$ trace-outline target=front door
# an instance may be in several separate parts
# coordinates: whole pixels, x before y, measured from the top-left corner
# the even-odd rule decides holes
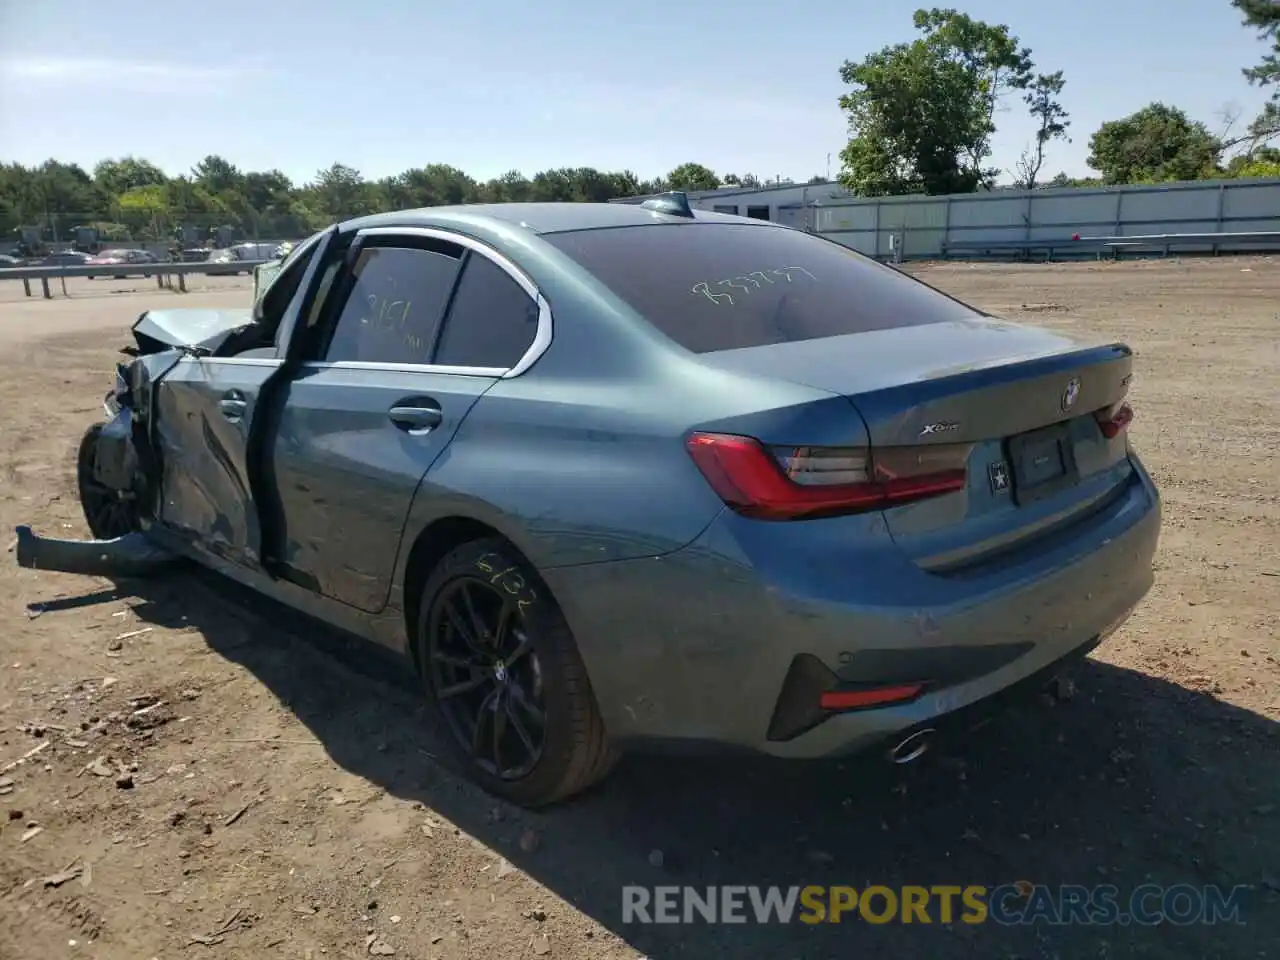
[[[177,532],[186,535],[224,559],[253,566],[260,564],[261,532],[247,465],[250,432],[264,387],[282,365],[275,359],[203,358],[189,357],[181,359],[165,378],[157,394],[156,422],[164,465],[159,519]]]
[[[157,387],[155,420],[163,477],[158,517],[160,522],[226,560],[252,567],[263,567],[264,558],[259,472],[261,427],[278,401],[280,374],[286,361],[278,347],[249,349],[244,356],[184,356]],[[255,304],[254,319],[264,342],[282,327],[286,333],[315,299],[316,272],[337,232],[331,229],[308,240],[283,264],[276,281]]]

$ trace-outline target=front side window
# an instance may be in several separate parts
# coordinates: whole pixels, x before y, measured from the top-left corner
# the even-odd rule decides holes
[[[422,364],[429,363],[439,325],[459,269],[459,258],[443,252],[404,247],[374,246],[361,251],[353,268],[354,278],[350,293],[337,319],[325,356],[328,362],[345,361]]]
[[[489,258],[474,252],[468,257],[444,326],[434,364],[509,369],[517,364],[532,344],[538,329],[539,306],[510,275]]]
[[[544,239],[582,266],[669,338],[694,353],[744,348],[978,317],[979,312],[927,285],[838,244],[793,229],[707,221],[586,230],[544,235]]]

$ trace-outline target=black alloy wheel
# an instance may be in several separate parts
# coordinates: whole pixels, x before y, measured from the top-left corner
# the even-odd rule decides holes
[[[113,539],[140,529],[137,500],[132,492],[114,490],[100,482],[95,475],[95,461],[102,424],[96,424],[86,431],[80,442],[77,458],[77,480],[79,497],[86,521],[95,539]]]
[[[541,807],[584,790],[609,772],[617,756],[610,746],[580,655],[560,610],[536,572],[506,541],[494,538],[467,542],[442,558],[423,588],[414,647],[420,673],[455,756],[471,778],[490,792],[521,806]]]
[[[428,632],[428,667],[435,696],[454,737],[469,750],[472,761],[490,775],[513,781],[529,773],[544,753],[547,720],[539,656],[534,653],[516,600],[481,576],[464,575],[447,583],[434,600]]]

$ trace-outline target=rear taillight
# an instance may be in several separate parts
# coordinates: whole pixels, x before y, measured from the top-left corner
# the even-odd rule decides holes
[[[1125,430],[1134,418],[1134,412],[1128,402],[1122,402],[1099,410],[1095,414],[1104,437],[1108,439],[1113,439]]]
[[[767,447],[754,438],[727,434],[695,433],[687,440],[687,450],[713,489],[730,508],[743,515],[766,520],[794,520],[878,510],[964,489],[967,483],[967,460],[972,447],[967,444],[891,448],[873,453],[863,448],[801,447]]]
[[[920,682],[879,687],[871,687],[860,689],[838,689],[825,691],[820,696],[820,705],[823,709],[837,711],[853,710],[905,702],[916,698],[925,687]]]

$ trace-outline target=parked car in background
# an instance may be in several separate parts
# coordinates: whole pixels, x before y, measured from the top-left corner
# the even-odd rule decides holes
[[[964,741],[978,722],[1019,690],[1034,695],[1068,660],[1085,655],[1125,621],[1150,588],[1161,519],[1158,492],[1128,440],[1131,349],[1000,320],[835,242],[771,222],[695,210],[679,195],[637,205],[574,203],[493,204],[406,210],[340,223],[300,244],[246,310],[152,309],[134,324],[134,360],[118,368],[105,423],[89,427],[79,447],[80,500],[95,541],[46,540],[20,527],[16,559],[25,566],[107,576],[146,573],[183,555],[401,655],[419,679],[458,762],[488,791],[535,807],[569,796],[605,776],[621,748],[660,744],[753,751],[789,758],[834,758],[873,747],[898,764],[918,758],[940,731]]]
[[[142,249],[126,249],[122,248],[105,250],[87,259],[87,265],[92,266],[140,265],[159,263],[159,257],[149,251]],[[117,279],[124,279],[125,275],[105,271],[102,276],[111,276]],[[95,279],[101,274],[90,274],[88,279]],[[150,272],[143,275],[149,277]]]
[[[252,267],[241,265],[245,262],[259,262],[273,259],[277,244],[247,242],[212,251],[207,259],[208,263],[223,265],[221,269],[211,270],[209,275],[226,275],[251,274]]]
[[[233,248],[214,249],[208,254],[206,261],[210,264],[218,265],[219,269],[209,269],[208,276],[234,276],[248,271],[240,264],[241,258]]]
[[[24,261],[16,257],[3,254],[0,254],[0,269],[17,267],[23,265]]]
[[[70,250],[64,250],[48,254],[37,261],[38,266],[86,266],[92,255],[78,251]]]
[[[204,262],[208,260],[210,256],[214,251],[212,248],[203,247],[199,248],[188,248],[181,250],[179,257],[181,262]]]

